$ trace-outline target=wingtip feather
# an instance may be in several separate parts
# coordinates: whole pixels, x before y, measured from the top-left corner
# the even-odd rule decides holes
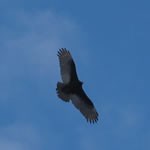
[[[57,56],[60,57],[67,56],[71,56],[70,52],[68,52],[70,51],[65,48],[60,48],[57,53]]]

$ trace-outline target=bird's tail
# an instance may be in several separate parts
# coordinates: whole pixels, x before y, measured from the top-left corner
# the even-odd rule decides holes
[[[59,98],[66,102],[69,102],[70,97],[69,96],[69,95],[63,92],[63,89],[65,86],[66,85],[60,82],[57,83],[57,89],[56,87],[57,94]]]

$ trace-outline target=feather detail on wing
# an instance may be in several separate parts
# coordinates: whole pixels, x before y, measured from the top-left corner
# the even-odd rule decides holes
[[[71,66],[70,63],[72,59],[72,57],[69,51],[64,48],[60,49],[59,48],[58,54],[60,66],[60,70],[62,79],[64,83],[68,83],[69,82],[71,77],[71,72],[70,74],[71,70]]]
[[[56,89],[58,97],[62,100],[66,102],[69,102],[70,96],[69,98],[69,94],[63,92],[63,89],[65,86],[66,85],[60,82],[57,83],[57,88]]]
[[[80,111],[87,120],[88,121],[91,123],[97,122],[98,120],[98,114],[94,106],[95,105],[89,105],[89,104],[84,101],[86,100],[82,100],[78,95],[74,94],[75,95],[71,95],[71,98],[70,96],[72,102],[76,108]]]

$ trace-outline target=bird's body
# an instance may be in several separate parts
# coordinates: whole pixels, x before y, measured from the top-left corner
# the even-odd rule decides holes
[[[82,87],[83,83],[79,80],[77,75],[76,70],[75,64],[71,55],[69,51],[64,48],[63,48],[59,50],[58,54],[60,65],[60,70],[63,83],[59,82],[57,84],[57,89],[56,87],[57,93],[59,98],[66,102],[68,102],[71,100],[75,107],[80,110],[80,112],[84,115],[87,120],[87,121],[94,122],[92,123],[97,122],[98,118],[98,114],[92,102],[89,98],[84,91]]]

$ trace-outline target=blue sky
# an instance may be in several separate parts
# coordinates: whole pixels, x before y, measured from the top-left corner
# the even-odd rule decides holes
[[[35,149],[40,150],[58,149],[87,150],[111,150],[137,150],[150,149],[150,122],[149,117],[150,111],[149,107],[150,103],[150,41],[149,43],[150,35],[150,2],[145,0],[141,1],[135,0],[118,1],[118,0],[94,1],[45,0],[41,1],[17,0],[12,1],[8,0],[1,0],[0,11],[0,96],[0,149],[5,150],[31,150]],[[80,78],[84,83],[84,88],[94,103],[100,115],[100,119],[98,123],[93,125],[87,123],[83,117],[71,104],[67,104],[57,98],[55,90],[57,81],[60,81],[60,75],[57,55],[57,50],[62,47],[66,47],[70,50],[76,63],[78,73]]]

